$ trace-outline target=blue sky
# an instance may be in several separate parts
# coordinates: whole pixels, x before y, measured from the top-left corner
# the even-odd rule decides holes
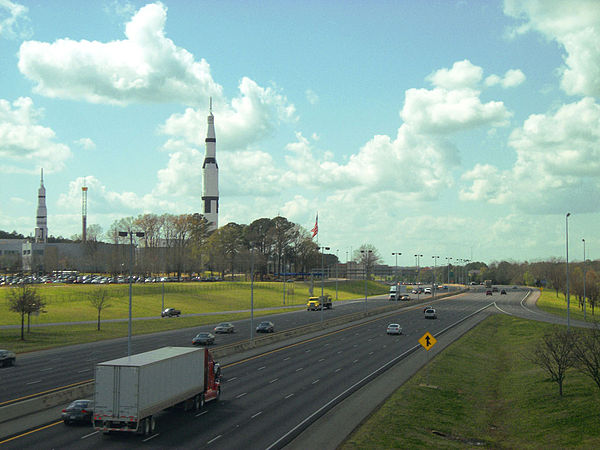
[[[319,242],[339,251],[339,257],[365,243],[376,245],[386,263],[394,264],[393,252],[403,252],[398,264],[413,265],[415,253],[490,262],[503,260],[528,261],[565,256],[565,213],[569,212],[571,259],[576,258],[585,237],[587,254],[595,259],[600,187],[600,3],[595,1],[343,1],[197,1],[130,2],[32,1],[0,0],[0,229],[31,235],[34,231],[39,169],[44,167],[50,234],[69,236],[80,232],[81,188],[84,178],[88,187],[88,224],[98,224],[106,231],[114,220],[149,212],[179,214],[201,211],[202,167],[209,97],[213,97],[220,180],[220,225],[282,215],[310,230],[319,211]]]

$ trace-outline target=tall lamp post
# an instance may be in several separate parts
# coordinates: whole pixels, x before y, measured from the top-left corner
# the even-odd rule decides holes
[[[465,263],[464,270],[464,283],[466,287],[468,284],[468,271],[467,266],[470,261],[471,260],[465,259],[462,261]]]
[[[366,259],[364,259],[365,263],[365,295],[364,308],[366,314],[367,308],[367,302],[368,290],[367,285],[368,273],[368,269],[370,257],[372,250],[360,250],[360,252],[364,255],[365,255]]]
[[[454,259],[451,257],[446,257],[447,261],[447,283],[449,286],[450,282],[450,260]]]
[[[414,256],[416,260],[416,279],[415,281],[417,293],[417,299],[419,302],[420,298],[420,288],[418,283],[420,268],[420,258],[424,256],[421,254],[415,254]]]
[[[566,230],[566,285],[567,307],[567,331],[571,330],[570,329],[570,303],[569,280],[569,265],[568,242],[568,219],[571,213],[567,213],[565,218]]]
[[[129,305],[128,328],[128,357],[132,356],[131,355],[131,350],[132,328],[132,276],[133,254],[133,236],[140,237],[144,237],[144,232],[123,231],[119,231],[118,234],[121,237],[127,237],[129,234],[130,240],[130,249],[129,272]]]
[[[252,340],[254,336],[253,315],[253,296],[254,274],[254,246],[253,248],[252,246],[250,255],[251,259],[251,311],[250,326],[251,324],[250,336],[250,340]]]
[[[324,299],[323,300],[324,292],[324,251],[326,250],[330,250],[330,247],[320,247],[321,252],[322,256],[321,277],[321,296],[320,300],[321,318],[321,322],[323,322],[323,313],[324,309],[323,305]]]
[[[439,257],[441,256],[432,256],[432,257],[434,260],[434,269],[432,275],[432,296],[433,300],[435,300],[435,296],[436,286],[435,282],[436,276],[435,278],[435,273],[437,266],[437,259],[441,258]]]
[[[338,299],[338,275],[339,259],[338,257],[339,249],[336,249],[336,274],[335,272],[336,280],[336,302]]]
[[[395,281],[396,287],[398,284],[398,264],[397,260],[399,255],[403,255],[402,254],[401,252],[392,252],[392,255],[395,256]],[[397,293],[396,296],[398,293],[397,291]]]
[[[586,320],[586,256],[585,239],[582,239],[583,245],[583,291],[584,309],[583,307],[584,315],[584,320]]]

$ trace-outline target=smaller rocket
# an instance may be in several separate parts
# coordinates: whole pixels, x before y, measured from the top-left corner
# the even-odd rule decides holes
[[[38,200],[37,213],[35,233],[35,242],[42,243],[46,243],[47,241],[48,230],[47,225],[46,192],[43,182],[43,167],[41,170],[41,182],[40,187],[38,190]]]

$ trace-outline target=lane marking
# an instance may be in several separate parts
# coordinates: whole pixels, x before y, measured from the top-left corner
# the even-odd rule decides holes
[[[268,383],[270,384],[275,382],[279,380],[279,378],[276,378],[272,380]]]
[[[357,359],[352,362],[355,363],[356,363],[360,360]]]
[[[211,444],[222,437],[222,435],[219,435],[217,436],[211,440],[206,443],[209,445]]]
[[[321,380],[317,379],[312,382],[313,385],[319,382]]]
[[[259,368],[258,367],[257,371],[260,371],[266,368],[266,366],[263,366]]]
[[[317,361],[320,362],[321,362],[325,360],[325,358],[322,358]]]
[[[295,394],[291,393],[293,394],[289,394],[283,398],[287,399],[293,396]]]
[[[207,413],[209,411],[203,411],[195,415],[195,417],[198,417],[203,415]]]
[[[156,433],[143,440],[142,441],[142,442],[146,442],[159,436],[159,433]]]
[[[295,372],[298,372],[304,369],[301,367],[295,370],[297,371]]]
[[[514,315],[510,313],[506,311],[505,311],[499,307],[496,303],[495,301],[494,303],[493,303],[496,308],[503,313],[508,315],[512,316]]]
[[[338,372],[342,369],[340,368],[339,368],[334,371],[334,372]]]
[[[245,392],[241,394],[240,394],[236,397],[237,399],[241,398],[246,395],[248,394]]]
[[[38,381],[34,381],[26,383],[26,385],[30,385],[39,383],[42,381],[40,380],[36,380]]]
[[[233,381],[237,379],[237,377],[231,377],[233,378],[229,378],[224,381],[226,381],[231,382],[229,381]]]
[[[40,372],[49,371],[53,370],[53,368],[43,368],[45,369],[40,369]]]
[[[89,369],[84,369],[77,372],[78,373],[83,373],[91,371],[91,369],[87,368]]]
[[[10,438],[2,441],[0,441],[0,445],[17,439],[42,430],[58,425],[63,423],[62,419],[61,421],[56,422],[27,432]]]
[[[81,437],[81,439],[85,439],[94,435],[95,435],[99,433],[99,431],[96,431],[94,432]]]
[[[261,412],[263,411],[260,411],[251,416],[251,419],[253,419],[263,413]]]

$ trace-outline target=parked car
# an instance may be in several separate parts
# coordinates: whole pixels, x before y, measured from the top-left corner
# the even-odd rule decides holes
[[[498,292],[498,288],[494,286],[492,289],[493,292]]]
[[[181,311],[174,308],[167,308],[161,313],[161,317],[170,317],[177,316],[177,317],[181,315]]]
[[[61,416],[63,421],[66,425],[77,422],[82,423],[87,423],[92,424],[93,408],[93,404],[92,400],[84,399],[80,399],[74,401],[67,406],[67,408],[63,409]]]
[[[209,332],[199,332],[192,340],[192,344],[195,345],[210,345],[214,343],[215,341],[215,335]]]
[[[15,353],[9,350],[1,349],[0,350],[0,366],[8,366],[15,365],[16,357]]]
[[[486,296],[490,296],[493,295],[492,292],[492,290],[487,290],[486,292]]]
[[[507,293],[505,289],[502,289],[500,292],[501,295],[506,295]]]
[[[274,332],[274,326],[273,322],[267,321],[263,321],[257,326],[256,330],[257,334],[259,332],[266,333],[270,333]]]
[[[223,323],[219,323],[214,329],[215,334],[216,333],[234,333],[235,329],[233,323],[224,322]]]
[[[402,334],[402,329],[400,325],[396,323],[392,323],[388,325],[387,330],[387,334],[395,334],[397,335]]]
[[[432,308],[429,309],[425,310],[424,315],[425,318],[428,319],[437,319],[436,310]]]

